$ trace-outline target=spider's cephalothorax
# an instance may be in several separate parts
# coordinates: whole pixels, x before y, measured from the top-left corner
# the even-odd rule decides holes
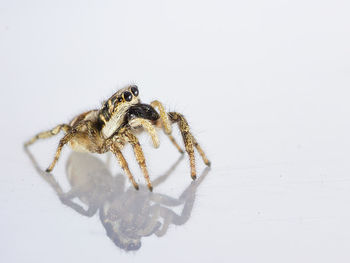
[[[194,147],[199,152],[205,164],[209,166],[210,164],[206,156],[194,137],[190,132],[189,126],[184,116],[176,112],[166,112],[162,104],[158,101],[154,101],[149,104],[141,104],[139,97],[139,91],[136,85],[132,85],[118,91],[105,101],[100,110],[93,110],[80,114],[68,124],[60,124],[51,130],[40,133],[35,136],[24,145],[27,146],[33,143],[38,139],[43,138],[47,138],[57,134],[62,130],[66,133],[59,143],[54,159],[49,167],[47,168],[47,172],[51,172],[55,165],[60,155],[63,146],[68,143],[74,151],[104,153],[110,151],[114,153],[123,169],[136,189],[139,189],[129,169],[121,150],[126,143],[130,143],[132,145],[136,158],[146,180],[150,190],[152,190],[152,185],[149,177],[143,152],[140,144],[136,136],[137,132],[142,131],[146,131],[151,136],[153,144],[156,149],[160,145],[155,127],[161,127],[179,151],[179,152],[184,153],[171,134],[171,123],[177,123],[181,132],[185,146],[186,151],[189,155],[192,179],[196,178]],[[155,109],[159,109],[159,114]]]
[[[99,112],[98,118],[102,121],[102,126],[101,132],[104,138],[108,138],[119,129],[121,128],[124,123],[125,117],[127,112],[130,107],[134,105],[139,104],[140,101],[138,97],[138,88],[135,86],[130,86],[132,87],[122,89],[118,91],[105,102],[103,106]]]

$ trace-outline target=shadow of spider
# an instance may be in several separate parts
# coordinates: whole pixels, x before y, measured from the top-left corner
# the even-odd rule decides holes
[[[98,158],[90,154],[74,152],[71,153],[66,164],[66,174],[71,188],[68,192],[64,192],[59,184],[53,176],[40,169],[35,159],[26,147],[25,151],[31,160],[35,168],[39,174],[55,191],[62,203],[84,216],[91,217],[99,213],[100,220],[106,231],[107,236],[113,241],[116,246],[126,251],[138,250],[141,246],[141,238],[154,234],[159,237],[165,236],[170,225],[183,225],[189,220],[195,200],[195,195],[198,187],[204,180],[210,169],[207,167],[197,181],[192,181],[179,197],[175,198],[164,194],[150,192],[145,186],[140,187],[140,191],[135,191],[133,187],[125,188],[125,177],[121,174],[113,176],[108,168],[108,165]],[[165,182],[170,175],[176,168],[183,158],[182,155],[165,173],[154,181],[155,186]],[[171,208],[183,206],[181,213],[177,214]],[[79,202],[75,201],[77,198]]]

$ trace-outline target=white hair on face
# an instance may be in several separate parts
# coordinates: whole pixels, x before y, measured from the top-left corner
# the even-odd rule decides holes
[[[126,104],[125,106],[121,106],[111,117],[109,121],[106,122],[102,130],[102,135],[105,137],[103,138],[108,138],[122,125],[124,121],[124,117],[126,112],[130,106],[131,105]]]

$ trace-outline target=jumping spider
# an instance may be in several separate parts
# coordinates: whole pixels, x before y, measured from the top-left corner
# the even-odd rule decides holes
[[[201,156],[205,164],[209,166],[210,163],[205,154],[190,131],[189,126],[184,116],[176,112],[166,112],[162,104],[156,100],[148,104],[141,103],[139,97],[139,91],[137,86],[131,85],[118,91],[105,101],[100,109],[88,111],[77,116],[68,124],[61,124],[48,131],[42,132],[35,136],[24,145],[27,146],[39,139],[46,138],[56,135],[62,130],[66,133],[60,140],[53,161],[45,172],[51,172],[59,158],[63,146],[68,143],[73,150],[80,152],[104,153],[111,151],[117,158],[124,171],[135,188],[139,188],[130,171],[121,150],[126,143],[131,144],[138,163],[146,180],[149,190],[152,191],[152,185],[149,177],[143,152],[139,141],[135,135],[140,131],[144,131],[148,132],[152,139],[154,148],[159,148],[159,141],[155,127],[162,128],[176,148],[182,153],[184,153],[171,134],[172,130],[171,123],[177,123],[183,138],[186,151],[189,156],[191,171],[191,176],[194,180],[196,177],[194,146]],[[159,112],[153,108],[158,108]]]

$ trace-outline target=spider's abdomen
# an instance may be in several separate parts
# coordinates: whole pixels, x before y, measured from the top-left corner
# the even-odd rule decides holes
[[[70,122],[70,126],[73,128],[81,122],[87,121],[91,121],[93,124],[92,130],[88,130],[86,125],[79,129],[76,134],[69,142],[70,147],[75,151],[80,152],[99,152],[103,144],[103,140],[100,136],[100,129],[101,129],[98,115],[99,111],[97,110],[93,110],[86,112],[79,115]],[[93,135],[94,140],[91,139],[91,134],[95,134]]]

